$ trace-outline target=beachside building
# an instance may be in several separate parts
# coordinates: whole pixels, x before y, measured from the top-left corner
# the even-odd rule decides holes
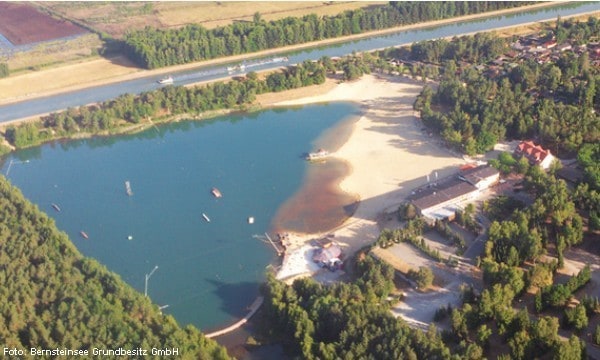
[[[341,259],[342,251],[340,247],[337,244],[331,243],[327,246],[319,247],[313,251],[313,261],[321,267],[325,267],[334,270],[340,267],[342,263]]]
[[[460,179],[474,186],[480,190],[486,189],[499,181],[500,174],[498,170],[488,165],[477,166],[468,168],[460,171],[459,176]]]
[[[550,152],[550,150],[543,149],[540,145],[535,145],[532,141],[522,141],[515,150],[515,155],[518,157],[526,157],[531,165],[537,165],[544,169],[548,169],[554,160],[555,158]]]
[[[458,178],[454,178],[441,186],[436,186],[422,190],[413,197],[412,202],[422,216],[432,219],[444,219],[452,217],[458,208],[459,203],[476,199],[480,191],[477,187],[470,183],[463,181]]]

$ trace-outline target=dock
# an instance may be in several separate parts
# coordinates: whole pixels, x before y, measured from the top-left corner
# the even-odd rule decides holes
[[[264,301],[264,296],[260,296],[249,306],[250,311],[246,316],[237,322],[225,328],[205,335],[206,338],[211,338],[219,336],[228,333],[237,329],[243,325],[248,322],[248,321],[258,310],[262,305]]]
[[[260,240],[265,242],[269,242],[273,247],[276,251],[279,257],[285,253],[285,250],[280,250],[278,246],[276,244],[270,237],[268,234],[269,233],[264,233],[264,236],[260,235],[253,235],[253,237]]]

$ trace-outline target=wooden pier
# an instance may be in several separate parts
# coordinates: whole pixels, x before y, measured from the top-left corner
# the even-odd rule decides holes
[[[254,235],[253,237],[265,242],[267,242],[268,241],[274,248],[279,256],[283,255],[285,252],[285,250],[280,250],[278,246],[276,244],[270,237],[268,234],[269,233],[264,233],[264,236],[260,235]]]
[[[249,307],[250,311],[246,316],[237,322],[225,328],[205,335],[205,337],[210,338],[216,337],[224,334],[228,333],[237,329],[243,325],[248,322],[248,321],[256,312],[262,305],[265,297],[259,296]]]

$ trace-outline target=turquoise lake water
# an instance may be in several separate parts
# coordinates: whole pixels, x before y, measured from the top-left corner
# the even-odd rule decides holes
[[[301,156],[326,142],[335,143],[335,135],[323,140],[320,134],[352,122],[359,109],[350,104],[339,103],[281,110],[270,110],[247,115],[235,115],[202,122],[181,122],[149,129],[141,134],[54,143],[14,153],[3,162],[2,173],[42,210],[54,218],[58,227],[67,233],[81,252],[98,260],[143,294],[145,275],[158,267],[148,280],[148,296],[159,306],[169,305],[163,311],[174,316],[181,325],[192,324],[206,331],[226,325],[244,315],[256,296],[267,266],[277,260],[273,247],[253,237],[270,230],[278,209],[298,191],[311,165]],[[211,187],[218,187],[224,196],[218,199],[210,194]],[[133,196],[126,196],[125,182],[130,180]],[[255,224],[248,224],[248,216],[255,216]],[[51,207],[54,202],[62,209],[59,213]],[[81,236],[80,230],[88,233],[88,241]],[[212,221],[206,222],[202,216],[204,212]],[[288,221],[295,215],[288,211]]]

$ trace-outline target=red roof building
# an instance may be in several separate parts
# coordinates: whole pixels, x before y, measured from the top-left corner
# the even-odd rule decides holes
[[[531,141],[523,141],[516,147],[515,154],[518,156],[523,156],[527,158],[532,165],[538,165],[544,169],[548,169],[551,164],[555,158],[550,152],[550,150],[543,149],[540,145],[536,145]]]

